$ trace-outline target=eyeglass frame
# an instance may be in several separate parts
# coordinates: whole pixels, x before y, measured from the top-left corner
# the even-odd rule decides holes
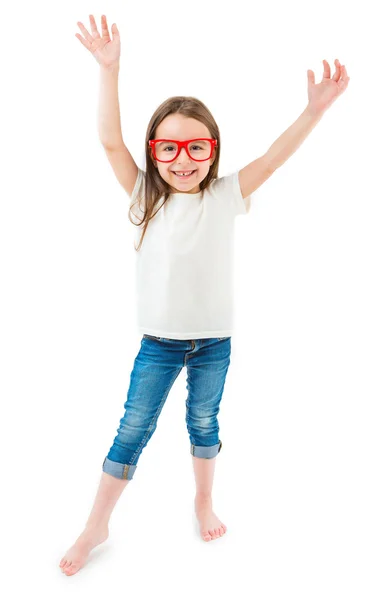
[[[184,147],[189,157],[197,162],[201,162],[210,159],[212,155],[214,149],[217,145],[217,139],[207,138],[194,138],[194,139],[182,141],[170,139],[154,139],[148,141],[149,145],[153,150],[153,153],[155,160],[166,163],[173,162],[179,155],[181,151],[182,147]],[[158,142],[174,142],[178,144],[178,148],[176,156],[172,159],[168,161],[164,161],[157,158],[155,150],[155,144]],[[188,144],[193,141],[207,141],[211,142],[211,152],[209,157],[205,159],[196,159],[191,156],[188,149]]]

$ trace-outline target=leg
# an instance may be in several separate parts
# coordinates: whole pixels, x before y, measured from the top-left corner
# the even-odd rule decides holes
[[[196,487],[195,506],[196,515],[199,522],[202,537],[206,542],[222,536],[228,530],[212,510],[212,490],[216,460],[217,455],[222,447],[218,434],[219,428],[217,419],[227,371],[230,363],[230,337],[219,341],[212,339],[212,344],[205,344],[202,350],[198,355],[194,355],[188,365],[188,387],[189,392],[186,404],[186,420],[191,442],[191,450]]]
[[[73,575],[84,565],[87,560],[89,554],[93,548],[106,540],[109,535],[108,522],[114,507],[121,494],[129,480],[121,480],[103,472],[90,516],[83,531],[74,544],[66,553],[59,565],[62,571],[67,575]]]
[[[208,459],[192,456],[193,466],[195,478],[196,488],[196,497],[201,498],[211,498],[212,494],[212,490],[215,467],[216,461],[216,457]]]
[[[86,529],[108,529],[109,520],[113,510],[129,479],[122,480],[114,477],[102,471],[101,479],[95,499],[92,510],[86,524]]]
[[[127,400],[124,405],[125,411],[112,446],[103,463],[103,471],[93,506],[83,531],[75,543],[66,553],[59,565],[66,575],[73,575],[84,565],[90,552],[94,547],[107,539],[109,534],[108,526],[110,517],[117,502],[128,482],[132,479],[139,456],[156,429],[158,418],[173,383],[182,369],[182,365],[172,365],[169,369],[166,361],[167,351],[160,341],[143,338],[139,354],[136,358],[131,375],[131,380]]]
[[[195,509],[196,515],[199,522],[201,534],[204,541],[210,541],[222,536],[227,531],[226,527],[213,511],[212,494],[212,487],[216,458],[209,459],[203,458],[199,458],[192,456],[196,484]]]

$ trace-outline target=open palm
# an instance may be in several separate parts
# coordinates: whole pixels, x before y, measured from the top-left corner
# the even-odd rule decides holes
[[[318,114],[322,113],[344,92],[347,87],[349,80],[345,66],[340,64],[340,63],[336,58],[335,63],[335,72],[332,78],[330,79],[331,72],[329,63],[323,59],[324,67],[323,79],[319,84],[315,84],[315,76],[313,71],[308,70],[308,91],[309,107],[313,114]]]
[[[120,36],[116,24],[112,25],[111,29],[113,36],[112,41],[110,36],[105,15],[101,15],[101,26],[102,36],[99,34],[93,14],[89,16],[92,35],[91,35],[81,22],[76,22],[84,36],[83,38],[80,34],[74,34],[81,42],[93,55],[97,61],[102,66],[108,67],[118,63],[120,56]]]

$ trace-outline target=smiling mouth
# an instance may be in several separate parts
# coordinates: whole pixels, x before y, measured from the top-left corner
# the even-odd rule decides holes
[[[191,177],[196,171],[197,170],[194,170],[189,172],[185,175],[181,175],[180,173],[186,173],[186,171],[181,171],[175,172],[177,171],[172,171],[178,178],[186,180],[187,179]]]

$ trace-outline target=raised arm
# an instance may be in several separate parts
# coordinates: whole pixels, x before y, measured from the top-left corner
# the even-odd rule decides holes
[[[112,68],[100,67],[100,88],[99,111],[99,133],[100,139],[107,157],[118,181],[130,197],[131,196],[138,174],[138,168],[132,156],[123,141],[120,120],[120,115],[118,95],[118,79],[119,67]]]
[[[105,15],[101,16],[101,23],[102,37],[98,32],[94,17],[90,14],[91,35],[81,22],[77,23],[83,35],[74,34],[91,53],[100,65],[99,107],[98,116],[98,127],[100,140],[109,161],[119,182],[131,197],[138,173],[138,168],[133,158],[124,143],[121,130],[120,111],[118,95],[118,81],[120,65],[120,36],[116,24],[112,25],[113,40],[110,36]]]
[[[239,182],[243,198],[255,191],[263,183],[297,150],[305,139],[320,120],[325,112],[332,104],[346,89],[349,81],[345,67],[336,58],[335,63],[336,71],[330,80],[330,67],[328,62],[324,60],[324,71],[322,81],[315,86],[314,71],[308,70],[308,95],[309,103],[298,119],[277,139],[263,156],[255,160],[239,171]]]

